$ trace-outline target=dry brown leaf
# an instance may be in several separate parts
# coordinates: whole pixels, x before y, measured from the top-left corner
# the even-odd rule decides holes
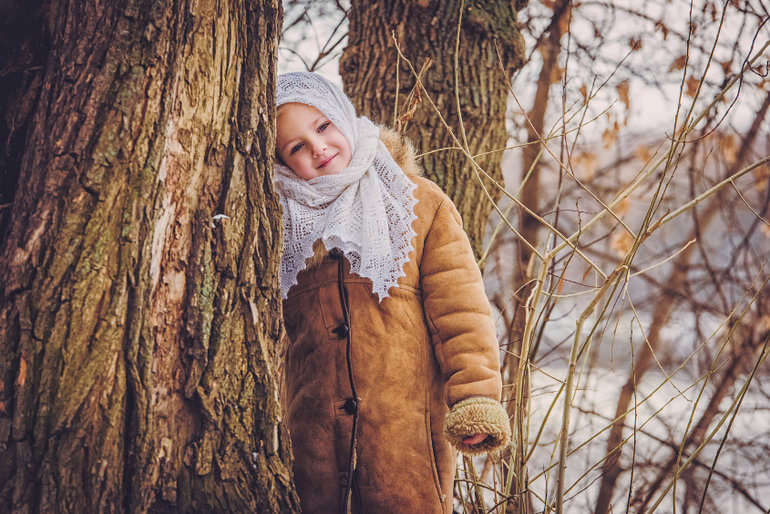
[[[405,124],[412,119],[415,112],[418,106],[422,101],[420,90],[422,89],[419,83],[416,83],[414,89],[414,95],[411,101],[411,104],[408,110],[399,116],[396,122],[396,127],[395,127],[398,132],[402,132],[402,129]]]
[[[593,180],[598,164],[598,157],[591,151],[578,154],[574,157],[572,161],[582,172],[583,177],[585,181],[589,181]]]
[[[611,250],[619,257],[624,257],[633,246],[635,240],[625,229],[620,231],[616,232],[612,238],[611,245]]]
[[[656,30],[660,30],[663,36],[664,41],[666,40],[669,32],[669,30],[663,22],[662,20],[658,20],[657,22],[656,20],[655,26],[654,26]]]
[[[653,155],[651,149],[646,145],[640,145],[635,146],[634,152],[637,159],[642,162],[646,163],[650,161]]]
[[[737,141],[735,135],[731,134],[724,134],[719,140],[719,145],[720,149],[726,160],[730,164],[734,164],[737,158],[738,146]]]
[[[606,128],[602,135],[602,140],[605,149],[609,149],[616,142],[618,138],[618,134],[617,129]]]
[[[692,76],[686,80],[686,87],[687,89],[686,94],[692,98],[695,98],[698,88],[700,80]]]
[[[641,37],[637,36],[633,36],[635,37],[630,38],[628,43],[634,52],[638,51],[642,49],[642,42]]]
[[[588,97],[587,87],[584,83],[579,89],[579,91],[582,95],[585,101]]]
[[[762,192],[766,191],[770,182],[770,165],[766,164],[754,169],[752,173],[755,179],[755,187],[758,191]]]
[[[625,216],[628,212],[630,208],[631,203],[629,198],[624,198],[620,203],[615,206],[613,210],[616,215],[621,218]]]
[[[629,91],[629,84],[628,80],[624,80],[617,85],[617,91],[620,99],[625,105],[625,109],[629,110],[630,106]]]
[[[681,55],[674,60],[671,65],[669,71],[673,71],[680,70],[684,68],[687,62],[687,56],[685,55]]]

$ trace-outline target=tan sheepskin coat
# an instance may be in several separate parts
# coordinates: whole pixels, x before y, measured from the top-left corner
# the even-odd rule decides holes
[[[413,248],[398,287],[390,289],[390,296],[379,303],[369,280],[349,273],[349,262],[344,261],[344,283],[349,297],[352,366],[358,397],[359,413],[352,512],[381,513],[445,514],[452,512],[452,492],[456,455],[447,438],[460,447],[462,437],[479,431],[492,435],[477,448],[462,448],[469,453],[492,450],[508,443],[510,434],[507,416],[499,403],[501,392],[497,340],[481,277],[459,215],[451,201],[434,183],[420,176],[413,151],[395,132],[381,130],[381,138],[412,181],[417,183]],[[316,254],[290,290],[284,304],[285,325],[289,341],[285,362],[286,412],[294,454],[294,476],[303,514],[341,513],[349,465],[352,417],[344,404],[351,396],[346,355],[347,338],[337,328],[344,322],[338,287],[338,263],[317,243]]]

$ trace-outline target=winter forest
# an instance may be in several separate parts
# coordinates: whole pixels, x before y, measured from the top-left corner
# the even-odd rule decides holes
[[[165,2],[161,0],[0,1],[0,513],[301,513],[291,471],[292,450],[280,403],[284,332],[279,284],[281,213],[272,178],[275,149],[275,86],[277,73],[313,70],[344,88],[359,113],[399,130],[415,143],[424,173],[455,202],[478,261],[495,318],[512,443],[505,452],[458,460],[452,508],[459,514],[610,513],[765,513],[770,511],[770,117],[770,5],[767,0],[514,0],[242,0]]]

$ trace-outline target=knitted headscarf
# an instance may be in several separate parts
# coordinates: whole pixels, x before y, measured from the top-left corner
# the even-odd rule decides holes
[[[301,179],[289,168],[276,161],[274,181],[283,206],[284,252],[281,264],[281,283],[283,298],[297,281],[297,274],[305,268],[307,259],[313,255],[313,244],[320,239],[327,250],[337,248],[343,251],[351,264],[351,272],[372,280],[372,290],[382,300],[387,297],[390,288],[396,286],[398,278],[405,275],[403,268],[412,249],[411,240],[415,233],[410,226],[415,219],[414,206],[417,202],[413,193],[416,186],[396,163],[379,138],[379,130],[367,117],[358,117],[350,100],[338,87],[322,77],[312,73],[299,72],[280,75],[278,79],[276,105],[294,102],[313,106],[325,115],[342,133],[351,147],[352,158],[348,167],[336,175],[324,175],[308,180]]]

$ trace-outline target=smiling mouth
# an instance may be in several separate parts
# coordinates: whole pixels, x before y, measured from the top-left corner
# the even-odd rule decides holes
[[[337,156],[336,153],[334,156],[332,156],[319,165],[317,169],[320,169],[325,167],[334,160]]]

